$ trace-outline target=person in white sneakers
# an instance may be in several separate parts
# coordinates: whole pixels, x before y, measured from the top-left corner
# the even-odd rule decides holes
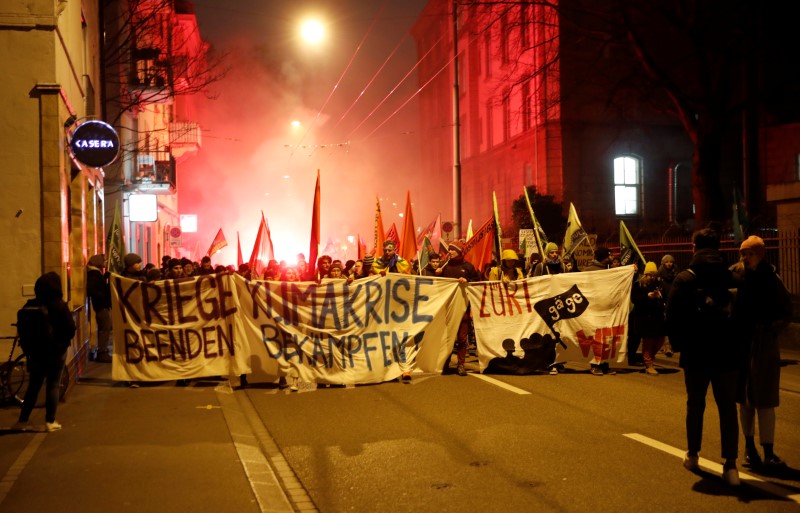
[[[67,349],[76,331],[75,322],[67,304],[63,299],[63,291],[61,278],[56,272],[47,272],[37,279],[34,286],[35,298],[27,301],[23,308],[18,311],[17,320],[17,327],[21,343],[26,354],[30,377],[18,420],[14,427],[20,430],[29,430],[32,426],[29,420],[41,388],[46,380],[45,425],[47,432],[58,431],[62,426],[56,419],[60,388],[60,380],[65,364]]]

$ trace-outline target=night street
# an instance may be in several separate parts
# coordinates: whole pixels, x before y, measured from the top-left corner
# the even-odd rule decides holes
[[[64,431],[47,434],[3,431],[0,440],[0,510],[10,512],[56,510],[89,512],[114,511],[319,511],[323,512],[486,511],[616,511],[646,509],[657,511],[796,512],[800,498],[800,434],[790,425],[800,414],[800,351],[785,351],[775,451],[793,467],[781,476],[756,475],[741,467],[743,484],[739,490],[727,486],[719,477],[719,438],[715,409],[709,396],[700,476],[682,469],[684,390],[676,358],[659,357],[660,376],[652,377],[620,363],[615,376],[592,377],[585,362],[568,362],[566,372],[556,376],[415,375],[411,385],[394,382],[345,388],[315,389],[313,384],[302,384],[298,393],[255,382],[245,391],[231,389],[227,381],[199,380],[184,388],[169,382],[130,389],[107,379],[110,366],[90,363],[87,374],[60,409]],[[15,419],[16,408],[3,407],[1,426],[9,426]],[[40,493],[43,481],[48,483],[48,493]],[[467,365],[474,371],[476,363],[472,357]]]

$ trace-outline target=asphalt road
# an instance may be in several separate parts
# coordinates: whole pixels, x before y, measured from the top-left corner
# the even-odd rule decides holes
[[[753,475],[740,490],[730,488],[719,478],[720,448],[716,409],[709,393],[704,440],[704,472],[699,476],[684,470],[681,463],[685,446],[683,373],[676,367],[677,360],[662,358],[661,375],[653,378],[626,366],[613,376],[592,377],[586,364],[572,362],[560,376],[496,376],[417,375],[412,384],[391,383],[342,389],[317,389],[309,385],[294,393],[269,387],[246,391],[259,416],[316,508],[322,512],[486,512],[685,511],[719,513],[800,511],[800,470],[790,470],[779,478]],[[797,353],[785,354],[783,403],[779,409],[776,453],[800,469],[800,433],[795,427],[800,417],[800,372]]]

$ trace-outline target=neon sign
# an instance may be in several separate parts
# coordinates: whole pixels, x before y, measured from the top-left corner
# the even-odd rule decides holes
[[[88,166],[97,168],[106,166],[115,161],[119,153],[120,144],[118,136],[113,127],[105,122],[96,120],[90,120],[82,123],[73,131],[70,141],[70,149],[75,159]]]

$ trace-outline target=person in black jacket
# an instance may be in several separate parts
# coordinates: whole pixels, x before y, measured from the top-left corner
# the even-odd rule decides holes
[[[688,268],[676,275],[666,306],[666,320],[668,336],[674,348],[680,351],[679,365],[683,369],[687,396],[686,427],[688,449],[682,464],[686,469],[695,472],[699,469],[699,453],[702,443],[703,423],[707,391],[710,383],[718,410],[721,444],[721,455],[724,460],[723,479],[729,484],[735,486],[741,484],[737,467],[739,428],[736,401],[739,373],[744,361],[744,352],[733,332],[732,320],[725,310],[730,308],[732,296],[730,290],[735,287],[733,276],[719,250],[720,238],[717,232],[709,227],[693,233],[694,252]]]
[[[92,257],[88,260],[86,290],[95,316],[97,335],[95,362],[110,363],[113,351],[112,338],[111,298],[109,282],[109,272],[104,272],[105,264],[105,257],[101,253]]]
[[[52,329],[51,340],[28,341],[26,353],[28,370],[30,375],[18,421],[14,428],[21,430],[26,430],[32,427],[29,419],[35,405],[42,385],[46,380],[45,425],[47,432],[57,431],[63,426],[55,420],[59,397],[61,376],[65,363],[67,349],[76,331],[76,326],[71,312],[67,304],[63,299],[61,277],[56,272],[47,272],[38,278],[34,286],[35,298],[28,301],[24,307],[35,307],[44,306],[47,310],[47,321]]]
[[[463,255],[464,247],[464,241],[456,240],[449,243],[448,248],[448,260],[435,271],[437,276],[457,279],[462,284],[481,280],[481,276],[472,263],[464,259]],[[468,304],[467,309],[461,320],[454,345],[457,357],[457,372],[459,376],[467,376],[465,365],[469,342],[468,338],[472,320]],[[444,369],[449,369],[449,356]]]

